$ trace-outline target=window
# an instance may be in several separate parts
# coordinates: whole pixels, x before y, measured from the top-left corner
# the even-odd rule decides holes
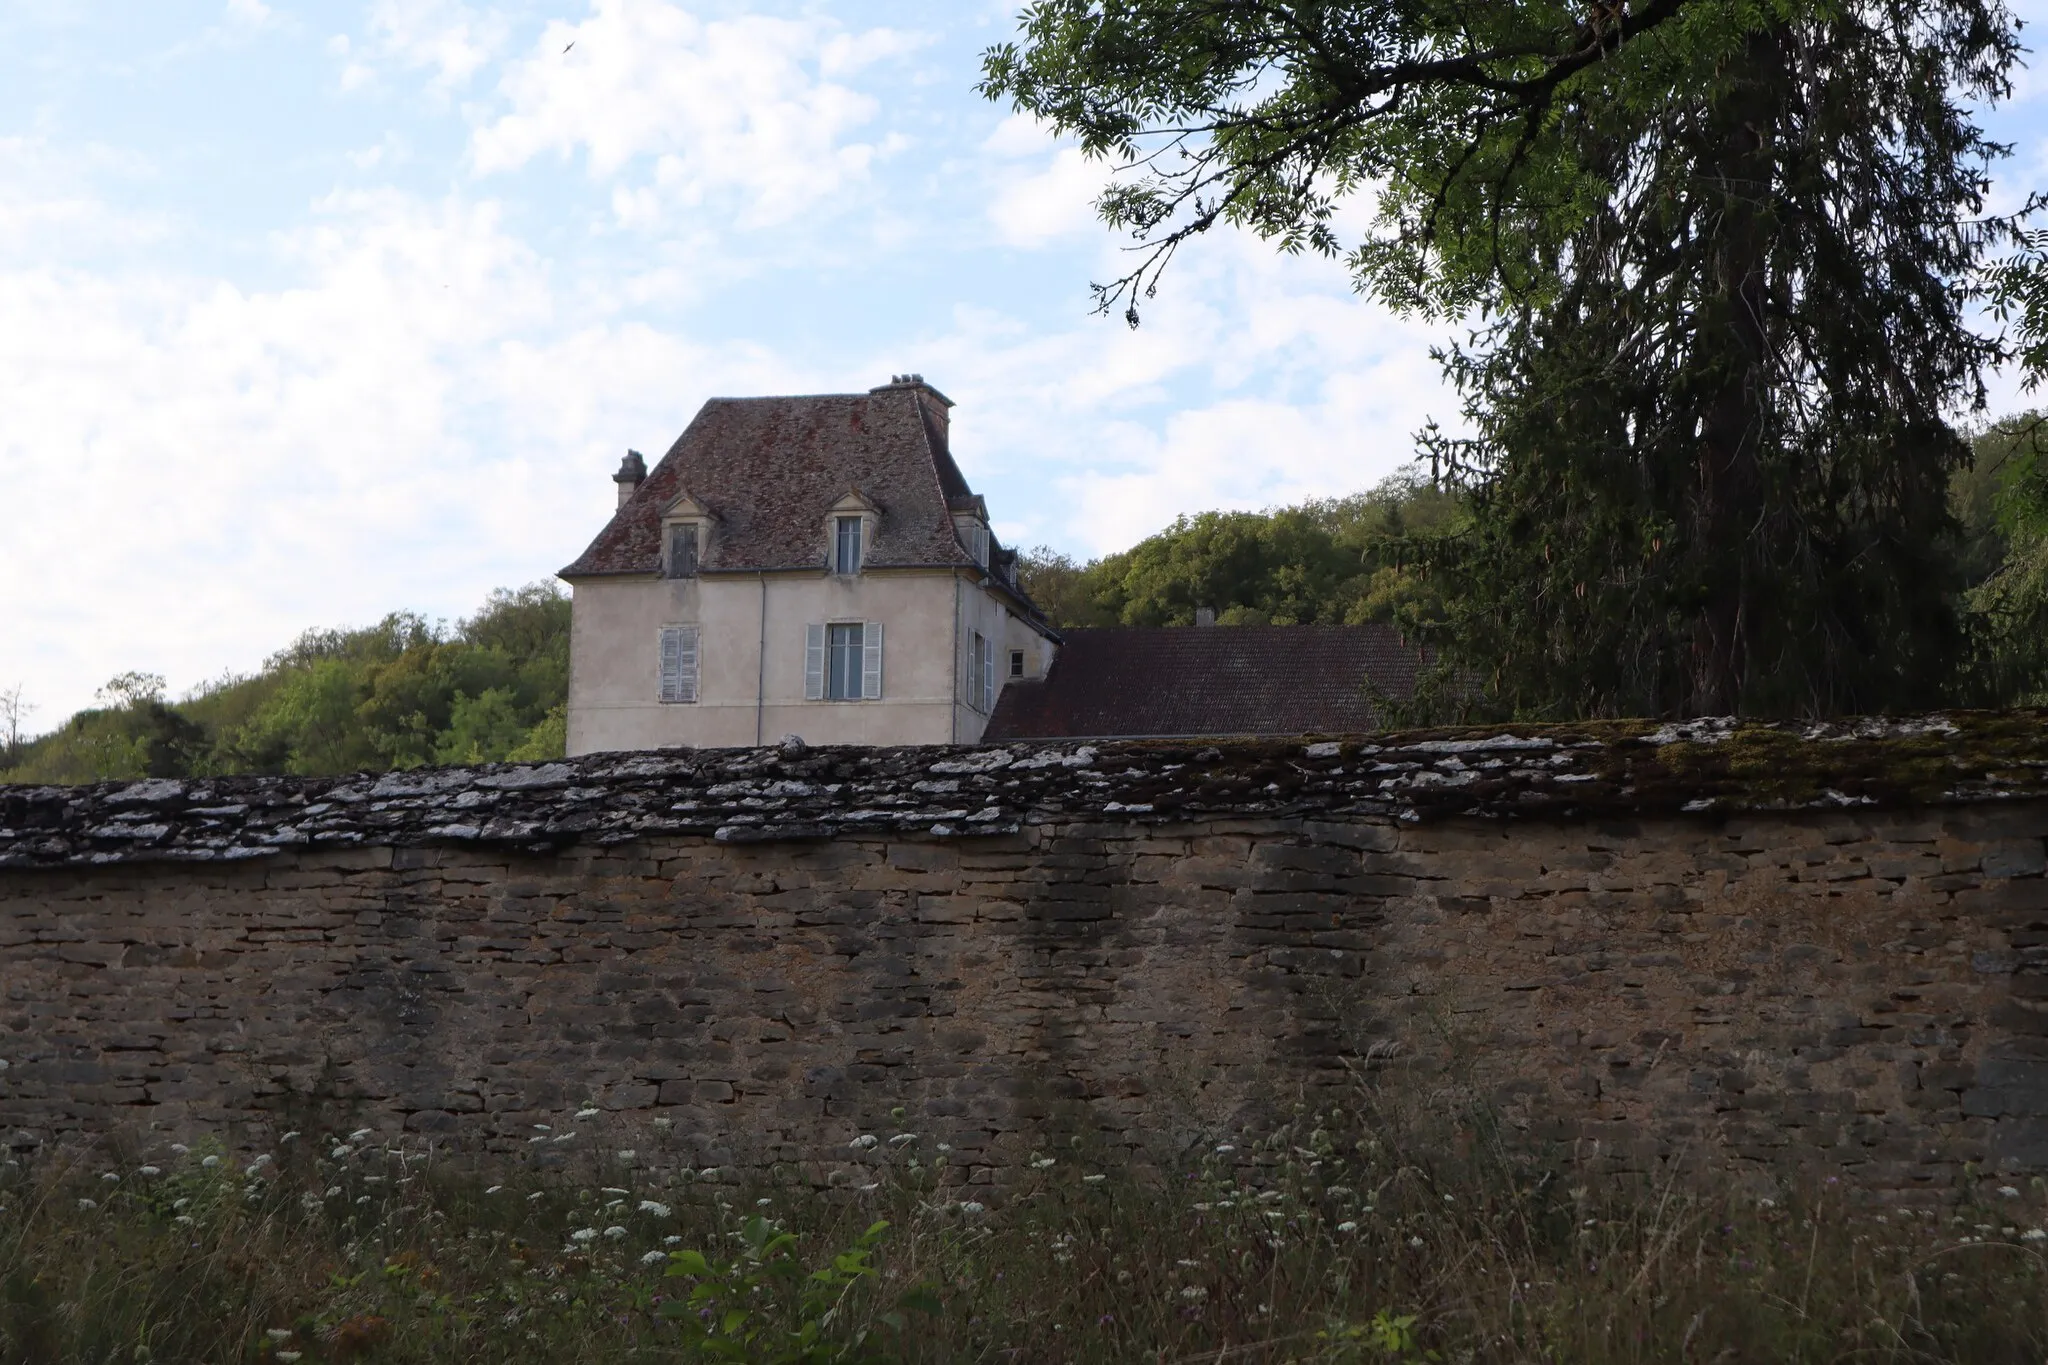
[[[1011,650],[1009,660],[1009,676],[1013,679],[1022,679],[1025,675],[1025,652],[1021,650]]]
[[[966,527],[965,546],[975,563],[986,568],[989,562],[990,536],[988,529],[978,523],[971,523]]]
[[[664,704],[695,703],[698,699],[700,662],[699,627],[695,625],[662,626],[659,636],[659,675],[658,700]]]
[[[863,518],[856,516],[839,516],[836,521],[834,572],[844,575],[857,574],[861,570]]]
[[[699,553],[699,531],[695,524],[670,525],[667,564],[667,575],[672,578],[688,578],[697,576]]]
[[[806,627],[805,690],[806,700],[850,701],[879,699],[882,695],[882,625],[873,621],[840,623],[812,624]]]
[[[965,699],[970,706],[985,713],[992,712],[997,688],[992,641],[977,632],[970,635],[966,662]]]

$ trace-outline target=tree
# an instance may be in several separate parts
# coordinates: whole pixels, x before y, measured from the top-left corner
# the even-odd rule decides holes
[[[17,683],[13,688],[0,693],[0,767],[8,767],[18,762],[23,745],[23,726],[29,716],[38,708],[25,700],[25,685]]]
[[[1289,250],[1345,251],[1359,287],[1404,310],[1476,319],[1471,338],[1440,355],[1463,394],[1471,436],[1425,444],[1471,501],[1471,521],[1430,553],[1454,608],[1449,644],[1517,710],[1536,713],[1808,712],[1918,705],[1937,698],[1959,651],[1945,488],[1968,449],[1945,415],[1982,400],[1981,370],[2003,352],[1968,320],[1988,252],[2018,226],[1981,215],[1989,166],[2004,152],[1973,124],[1964,101],[2002,99],[2017,50],[2016,22],[1997,0],[1824,4],[1792,0],[1647,0],[1583,7],[1524,0],[1475,7],[1439,0],[1043,0],[1025,12],[1025,44],[990,51],[983,85],[1131,168],[1099,205],[1143,247],[1135,270],[1098,291],[1132,317],[1178,246],[1221,221],[1246,225]],[[1374,225],[1348,246],[1333,228],[1335,205],[1362,190],[1377,197]]]

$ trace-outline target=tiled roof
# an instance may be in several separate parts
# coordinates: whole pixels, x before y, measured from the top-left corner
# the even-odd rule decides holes
[[[1022,739],[1323,734],[1356,733],[1379,727],[1367,685],[1398,699],[1411,695],[1422,656],[1384,625],[1073,629],[1063,632],[1064,642],[1045,680],[1012,682],[1005,687],[984,736],[984,743]]]
[[[833,506],[855,491],[879,509],[878,527],[863,559],[870,567],[973,566],[954,531],[948,505],[973,497],[947,446],[946,399],[920,382],[889,384],[868,393],[710,400],[584,553],[560,573],[565,577],[658,573],[661,569],[661,518],[684,492],[701,504],[715,521],[699,568],[704,572],[824,567],[829,550],[828,521]]]

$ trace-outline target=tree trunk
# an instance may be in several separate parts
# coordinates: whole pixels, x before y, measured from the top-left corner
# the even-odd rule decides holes
[[[1783,32],[1772,31],[1751,36],[1716,119],[1703,176],[1719,190],[1721,221],[1711,228],[1715,240],[1710,295],[1694,345],[1710,379],[1703,405],[1693,524],[1695,562],[1700,563],[1702,595],[1693,629],[1690,693],[1684,708],[1691,716],[1740,713],[1750,664],[1748,644],[1756,626],[1751,565],[1764,514],[1759,452],[1766,435],[1769,352],[1767,266],[1770,232],[1773,157],[1771,147],[1783,72]]]

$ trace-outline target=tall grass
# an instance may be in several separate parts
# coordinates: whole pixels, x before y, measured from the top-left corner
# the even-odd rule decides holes
[[[595,1362],[753,1360],[1280,1362],[2027,1361],[2048,1356],[2047,1189],[1993,1186],[1976,1203],[1918,1210],[1858,1203],[1839,1185],[1768,1199],[1709,1182],[1591,1182],[1333,1113],[1304,1113],[1262,1136],[1208,1146],[1176,1168],[1099,1169],[1076,1144],[1041,1153],[1003,1189],[963,1183],[952,1153],[909,1131],[863,1134],[819,1184],[790,1177],[751,1186],[679,1166],[676,1134],[585,1110],[533,1135],[535,1153],[567,1159],[558,1170],[495,1181],[429,1148],[368,1133],[285,1135],[253,1160],[212,1146],[147,1152],[79,1151],[0,1163],[0,1362]]]

